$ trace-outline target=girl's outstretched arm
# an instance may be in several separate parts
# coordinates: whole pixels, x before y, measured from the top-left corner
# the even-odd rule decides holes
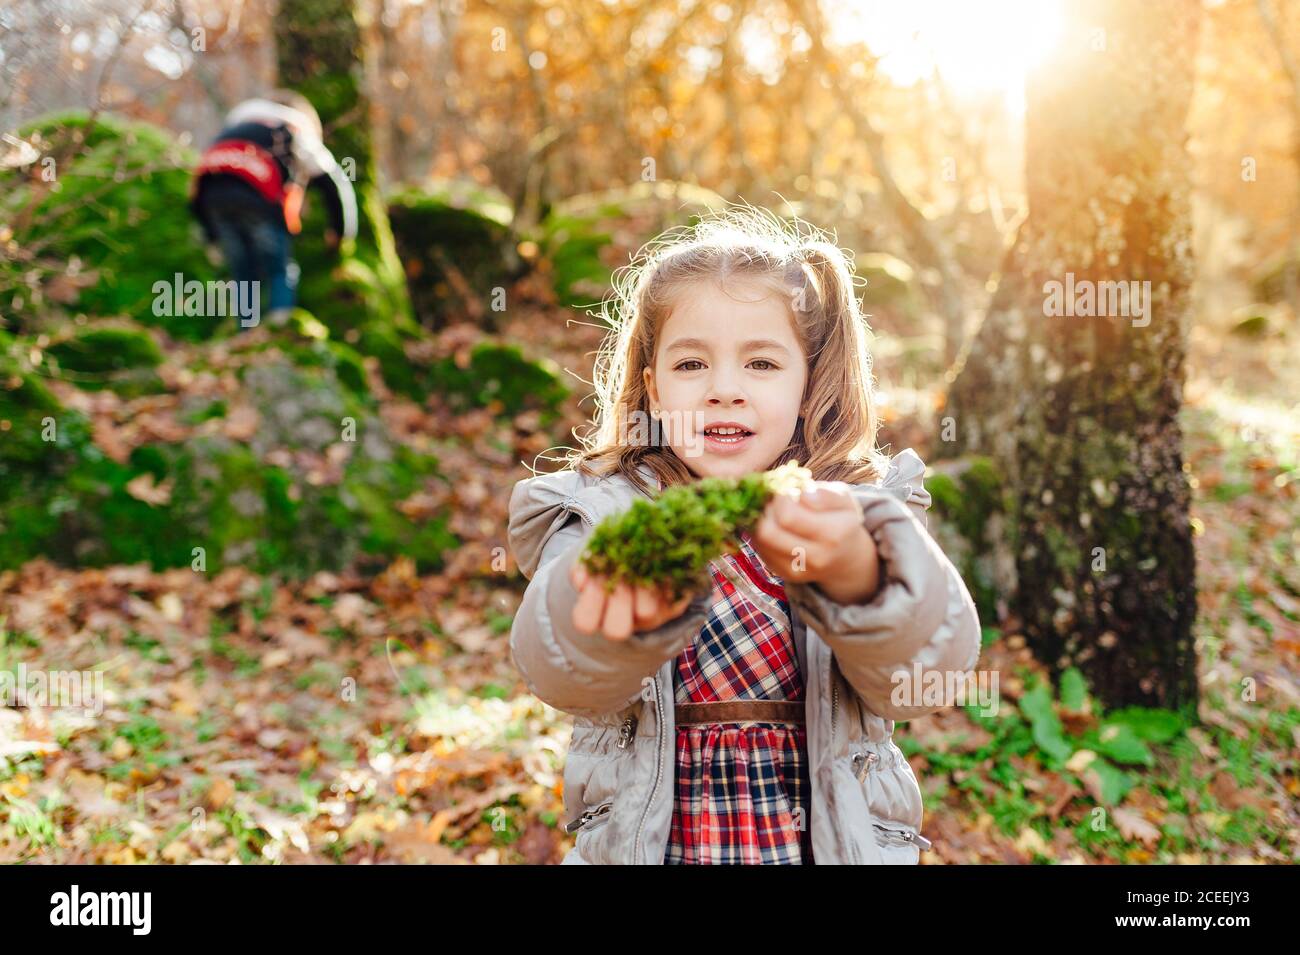
[[[980,625],[974,603],[959,572],[928,532],[925,513],[932,500],[923,485],[924,463],[910,448],[897,455],[882,486],[855,485],[852,492],[862,507],[865,527],[875,541],[882,565],[880,586],[866,603],[840,604],[824,594],[814,583],[786,583],[786,593],[798,611],[832,649],[840,669],[870,711],[886,719],[909,720],[937,711],[942,705],[922,704],[921,690],[928,682],[930,673],[966,672],[976,667],[981,645]],[[894,674],[901,670],[908,677],[897,696]],[[915,684],[917,663],[920,668],[921,684]]]
[[[533,694],[553,707],[578,716],[596,718],[636,703],[642,692],[644,679],[654,676],[665,661],[675,656],[703,628],[712,599],[708,592],[697,593],[680,616],[655,629],[638,633],[623,642],[608,639],[600,633],[583,634],[573,626],[572,614],[579,595],[570,574],[591,532],[575,508],[587,504],[588,511],[597,511],[596,495],[587,496],[584,478],[569,470],[527,479],[516,483],[509,505],[509,537],[511,549],[524,576],[530,581],[512,626],[510,640],[512,659]]]

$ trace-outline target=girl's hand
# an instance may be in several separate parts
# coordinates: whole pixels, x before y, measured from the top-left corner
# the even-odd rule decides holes
[[[815,583],[826,596],[841,604],[864,603],[879,589],[880,575],[879,557],[874,541],[864,526],[861,507],[845,482],[818,482],[802,493],[779,493],[769,502],[753,534],[753,545],[769,571],[785,580],[801,583]]]
[[[674,603],[670,603],[667,594],[657,589],[619,584],[611,594],[605,591],[606,576],[592,575],[579,560],[572,566],[571,579],[580,594],[571,614],[574,628],[585,634],[600,632],[609,640],[625,641],[635,632],[653,630],[683,613],[694,595],[688,593]]]

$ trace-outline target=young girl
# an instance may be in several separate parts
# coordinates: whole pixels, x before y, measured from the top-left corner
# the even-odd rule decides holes
[[[519,481],[509,503],[510,548],[530,582],[511,631],[512,658],[535,696],[576,717],[563,780],[568,832],[577,834],[565,864],[782,863],[916,864],[923,846],[921,788],[892,736],[894,723],[941,708],[923,688],[938,676],[975,667],[981,642],[977,613],[961,577],[927,532],[923,463],[910,448],[889,460],[877,450],[871,362],[849,262],[832,241],[785,225],[775,216],[747,208],[713,216],[649,244],[618,277],[611,331],[596,366],[597,422],[568,469]],[[793,458],[811,470],[817,484],[803,495],[779,494],[737,550],[710,563],[712,587],[674,602],[650,588],[619,587],[610,595],[577,561],[595,523],[666,487],[708,476],[734,476],[771,469]]]

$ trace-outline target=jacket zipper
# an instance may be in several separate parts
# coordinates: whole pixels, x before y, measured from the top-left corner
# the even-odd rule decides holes
[[[902,839],[907,843],[918,845],[921,849],[929,850],[933,843],[918,833],[913,833],[909,830],[896,829],[873,823],[874,828]],[[879,754],[869,751],[854,754],[852,761],[855,766],[861,765],[853,771],[859,783],[865,781],[871,766],[879,761]],[[838,702],[838,687],[833,674],[831,674],[832,698],[831,720],[832,732],[832,745],[834,745],[834,731]],[[856,844],[850,843],[853,856],[857,859]]]
[[[612,807],[613,799],[610,799],[593,808],[585,810],[576,818],[564,826],[564,831],[569,834],[584,828],[587,823],[592,820],[608,814]],[[630,716],[623,721],[617,746],[621,749],[625,748],[631,741],[637,722],[636,716]]]
[[[834,753],[836,742],[835,730],[838,704],[838,687],[834,674],[834,661],[833,658],[828,666],[828,680],[831,686],[832,693],[831,718],[831,738],[829,742],[829,748]],[[844,840],[848,845],[853,864],[862,864],[856,842],[845,835]],[[832,788],[827,794],[827,807],[829,812],[833,813],[837,811],[833,799],[833,783]]]
[[[659,785],[662,772],[663,754],[663,747],[662,743],[664,722],[662,705],[660,699],[660,686],[657,673],[654,678],[655,694],[655,701],[657,709],[656,761],[656,770],[649,798],[644,806],[634,841],[632,864],[636,864],[639,857],[639,848],[643,831],[648,813],[653,803]]]
[[[859,782],[865,782],[870,766],[879,761],[879,757],[876,753],[868,751],[869,752],[854,754],[852,761],[855,766],[861,761],[861,769],[855,769],[855,774]]]
[[[619,739],[617,745],[618,749],[624,749],[631,743],[638,722],[637,717],[633,715],[626,718],[621,726]]]
[[[913,843],[926,850],[932,847],[931,841],[920,835],[908,829],[892,827],[873,822],[873,827],[880,831],[901,839],[908,843]],[[853,755],[853,763],[862,767],[854,771],[859,782],[865,782],[871,767],[879,761],[879,756],[876,752],[867,751]]]
[[[608,814],[612,809],[613,798],[593,808],[586,810],[575,819],[564,826],[564,832],[571,834],[585,827],[588,822]],[[621,725],[617,747],[624,750],[632,741],[638,720],[635,716],[628,716]]]
[[[919,834],[906,829],[899,829],[882,825],[878,823],[873,823],[874,828],[888,834],[900,839],[907,843],[916,844],[919,848],[927,850],[932,847],[932,842]]]
[[[834,734],[836,722],[836,713],[838,701],[838,694],[833,675],[831,673],[830,678],[832,693],[831,722],[831,734],[832,738],[831,743],[833,747],[834,744]]]
[[[611,799],[595,807],[584,811],[575,819],[564,826],[565,834],[572,834],[582,829],[591,821],[608,815],[612,809],[613,800]]]

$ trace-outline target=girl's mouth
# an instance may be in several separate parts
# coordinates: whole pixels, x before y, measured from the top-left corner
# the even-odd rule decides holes
[[[734,427],[708,428],[703,432],[707,448],[716,452],[723,453],[735,453],[747,445],[748,441],[754,437],[754,433],[746,429]]]

